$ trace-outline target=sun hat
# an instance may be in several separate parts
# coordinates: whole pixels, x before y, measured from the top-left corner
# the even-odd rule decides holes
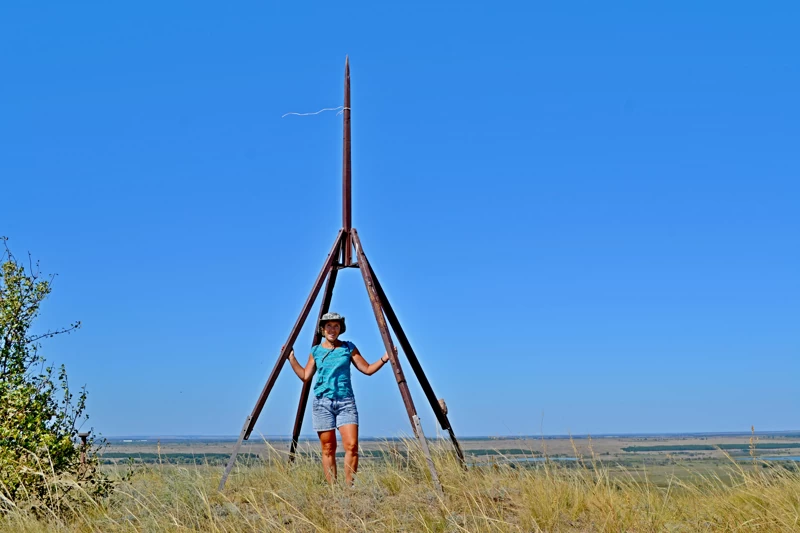
[[[329,312],[324,314],[321,318],[319,322],[319,327],[321,331],[325,324],[332,321],[339,322],[341,326],[340,335],[346,331],[345,317],[337,313]]]

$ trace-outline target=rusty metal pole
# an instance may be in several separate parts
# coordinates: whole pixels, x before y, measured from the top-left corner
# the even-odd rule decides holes
[[[259,397],[251,414],[247,417],[219,485],[219,490],[223,489],[244,440],[248,439],[283,366],[284,365],[325,279],[327,278],[325,293],[320,308],[320,317],[329,309],[338,268],[359,266],[379,329],[393,368],[395,377],[414,432],[425,456],[436,490],[442,495],[442,488],[404,375],[398,358],[395,354],[390,332],[386,320],[387,316],[409,360],[442,427],[450,432],[451,439],[463,464],[463,454],[447,417],[446,411],[437,401],[405,334],[363,251],[357,232],[352,226],[351,195],[351,114],[349,57],[346,57],[345,69],[343,117],[343,151],[342,184],[343,220],[342,226],[300,314]],[[296,417],[290,449],[290,461],[294,459],[303,417],[311,387],[308,381],[303,387]],[[320,340],[319,332],[315,330],[314,345]],[[356,252],[358,264],[353,263],[353,248]],[[341,264],[335,264],[339,255]]]
[[[349,57],[346,57],[344,88],[343,121],[343,167],[342,171],[343,185],[342,193],[343,201],[343,222],[342,226],[345,233],[345,240],[343,258],[343,262],[344,266],[349,266],[352,262],[352,242],[350,231],[352,224],[351,197],[351,124],[350,91],[350,78]]]
[[[293,462],[295,458],[295,454],[302,426],[304,414],[306,410],[312,384],[310,380],[303,383],[300,399],[294,425],[289,455],[289,462]],[[339,265],[333,264],[328,277],[316,324],[318,324],[324,314],[328,312],[331,305],[332,295],[338,272]],[[315,331],[313,337],[312,346],[319,344],[321,340],[321,335],[318,327],[315,326]],[[338,256],[339,251],[334,252],[334,256]]]
[[[283,366],[286,361],[291,350],[317,296],[335,260],[335,254],[338,250],[344,235],[343,230],[339,230],[335,241],[328,255],[298,318],[290,333],[290,334],[268,379],[251,413],[246,419],[238,439],[220,482],[218,489],[222,490],[233,467],[243,441],[248,439]]]
[[[87,450],[88,444],[87,439],[90,433],[88,432],[80,432],[78,435],[81,440],[80,463],[81,467],[86,467],[87,459]]]
[[[451,440],[461,464],[465,465],[464,455],[447,416],[435,394],[403,329],[371,265],[362,250],[363,259],[372,277],[381,305],[402,349],[406,356],[443,430],[448,430]]]
[[[438,493],[442,496],[443,492],[436,469],[431,456],[409,389],[398,358],[394,351],[394,347],[373,279],[356,230],[351,228],[352,238],[357,257],[358,265],[361,272],[386,351],[392,366],[397,383],[411,423],[412,429],[419,442],[429,467],[434,485]]]

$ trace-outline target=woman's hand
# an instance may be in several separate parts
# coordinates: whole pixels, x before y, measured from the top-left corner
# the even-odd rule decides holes
[[[381,358],[381,362],[385,363],[389,362],[390,358],[387,351]],[[397,357],[398,351],[398,350],[396,346],[395,347],[394,345],[393,350],[395,357]]]
[[[287,359],[291,362],[294,357],[294,353],[293,346],[290,352],[287,357]],[[285,345],[283,345],[281,349],[281,352],[283,352],[285,348]]]
[[[307,379],[306,374],[313,375],[313,368],[316,368],[313,365],[313,359],[311,355],[309,355],[309,363],[304,367],[299,363],[295,357],[293,347],[287,357],[287,358],[293,370],[300,380],[306,381]],[[306,371],[308,366],[312,365],[310,374]],[[281,354],[285,349],[285,344],[281,349]]]
[[[385,365],[389,359],[388,353],[384,353],[382,357],[377,361],[371,364],[367,363],[363,357],[359,352],[357,348],[354,348],[352,355],[352,361],[358,370],[366,375],[372,375]],[[395,346],[394,349],[395,357],[397,354],[397,349]]]

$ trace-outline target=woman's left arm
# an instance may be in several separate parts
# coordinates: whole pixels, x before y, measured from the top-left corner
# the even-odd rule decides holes
[[[385,352],[381,359],[369,365],[360,353],[357,348],[354,347],[351,354],[353,363],[359,371],[366,375],[372,375],[385,365],[389,360],[389,355]],[[395,346],[394,351],[397,356],[397,349]]]

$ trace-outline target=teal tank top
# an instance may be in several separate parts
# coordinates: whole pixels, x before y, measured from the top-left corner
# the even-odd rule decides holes
[[[331,349],[325,348],[320,345],[312,346],[311,353],[315,361],[317,374],[313,390],[316,397],[326,397],[332,399],[340,399],[354,397],[351,381],[350,365],[352,361],[352,353],[355,348],[354,344],[348,341],[343,341],[341,346]]]

